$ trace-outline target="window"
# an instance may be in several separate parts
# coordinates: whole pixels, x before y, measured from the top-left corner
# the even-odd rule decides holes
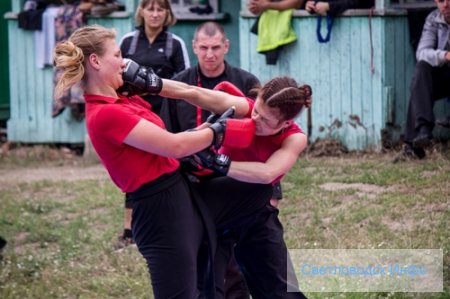
[[[212,19],[216,19],[218,14],[218,0],[171,0],[172,8],[177,19],[189,19],[193,20]]]

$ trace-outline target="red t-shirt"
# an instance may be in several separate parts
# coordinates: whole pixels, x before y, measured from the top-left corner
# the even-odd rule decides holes
[[[174,158],[169,158],[165,157],[138,149],[123,143],[124,139],[136,125],[143,118],[153,123],[162,128],[165,128],[163,121],[155,113],[151,112],[151,105],[138,96],[113,98],[97,95],[85,94],[84,97],[86,101],[86,125],[92,144],[114,183],[124,192],[131,192],[136,190],[142,185],[155,179],[164,174],[175,171],[179,166],[178,160]]]
[[[292,134],[300,133],[305,134],[297,124],[293,123],[292,124],[279,133],[271,136],[257,136],[255,135],[249,147],[242,149],[227,147],[221,147],[220,152],[230,157],[232,161],[266,162],[274,152],[281,148],[283,141]],[[249,113],[245,117],[249,118],[254,105],[254,101],[247,98],[250,106]],[[273,181],[272,183],[279,181],[284,176],[282,175]]]

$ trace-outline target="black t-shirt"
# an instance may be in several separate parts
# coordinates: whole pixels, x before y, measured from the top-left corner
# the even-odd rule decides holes
[[[168,33],[165,27],[152,43],[150,43],[145,34],[143,27],[139,27],[134,31],[130,32],[123,37],[120,43],[121,52],[124,58],[130,58],[140,65],[150,67],[161,77],[170,79],[176,74],[190,67],[190,63],[187,49],[183,40],[178,36],[172,33]],[[152,105],[152,111],[160,115],[161,108],[163,100],[161,96],[144,96],[142,97]],[[131,43],[137,31],[139,34],[136,46],[134,53],[130,53]],[[171,34],[171,47],[169,55],[165,52],[168,50],[167,42],[168,38],[168,34]]]

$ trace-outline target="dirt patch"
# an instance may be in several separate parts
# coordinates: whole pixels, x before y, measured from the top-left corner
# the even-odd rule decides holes
[[[390,230],[397,231],[412,231],[421,223],[419,223],[415,220],[407,218],[393,220],[386,217],[383,217],[380,222],[387,226]]]
[[[105,179],[109,176],[102,165],[93,165],[95,166],[79,167],[74,166],[70,167],[66,166],[58,167],[43,167],[31,169],[30,168],[24,169],[18,169],[8,170],[0,169],[0,181],[5,182],[30,182],[42,180],[57,181],[71,181],[91,179]]]
[[[423,171],[422,173],[422,177],[427,178],[431,178],[439,173],[435,172],[437,171]]]
[[[350,184],[342,183],[337,183],[331,182],[333,183],[325,183],[319,186],[322,189],[329,191],[333,191],[349,189],[358,190],[357,196],[362,197],[366,196],[369,198],[374,198],[379,194],[386,191],[386,189],[382,187],[375,185],[370,184],[354,183]]]
[[[3,184],[14,182],[32,182],[41,180],[60,181],[70,181],[86,179],[110,179],[107,173],[91,149],[85,150],[78,145],[67,146],[63,145],[20,145],[7,142],[0,144],[0,190]],[[337,140],[328,138],[318,140],[308,146],[302,155],[306,158],[322,158],[337,159],[346,158],[345,163],[357,164],[367,158],[375,158],[385,162],[393,159],[398,153],[398,149],[388,151],[384,149],[382,153],[371,151],[349,151]],[[365,184],[355,185],[330,183],[322,185],[324,189],[329,188],[337,190],[353,188],[360,191],[359,195],[366,195],[370,197],[378,194],[383,191],[382,187]],[[437,156],[447,158],[450,152],[446,143],[435,145],[427,151],[430,157]],[[425,176],[433,176],[434,172],[429,171]],[[311,172],[315,169],[304,169],[304,171]]]
[[[2,152],[0,152],[0,161],[1,165],[0,170],[0,188],[6,184],[15,183],[25,183],[45,180],[52,181],[72,181],[90,179],[97,179],[101,180],[110,178],[104,167],[97,161],[93,161],[89,156],[89,159],[79,154],[78,149],[75,150],[64,146],[45,146],[41,145],[27,146],[23,146],[9,145],[5,151],[5,143]]]

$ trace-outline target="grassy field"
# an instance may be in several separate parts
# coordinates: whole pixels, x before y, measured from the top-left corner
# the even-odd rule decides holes
[[[122,227],[123,196],[104,175],[97,177],[83,176],[83,170],[94,165],[63,151],[34,150],[15,155],[0,155],[0,173],[4,175],[0,183],[0,235],[9,241],[2,253],[0,264],[0,298],[149,298],[151,291],[145,263],[134,246],[117,251],[113,246]],[[442,248],[444,253],[444,293],[308,293],[309,298],[450,298],[450,155],[447,151],[434,153],[426,160],[392,163],[392,154],[351,154],[338,157],[321,157],[303,156],[283,181],[284,199],[280,204],[280,217],[285,227],[285,237],[289,248],[314,248],[335,249],[352,248],[411,249]],[[70,168],[70,174],[79,173],[78,179],[65,180],[57,170]],[[42,177],[30,176],[30,170],[42,170]],[[18,178],[12,178],[13,172]]]

